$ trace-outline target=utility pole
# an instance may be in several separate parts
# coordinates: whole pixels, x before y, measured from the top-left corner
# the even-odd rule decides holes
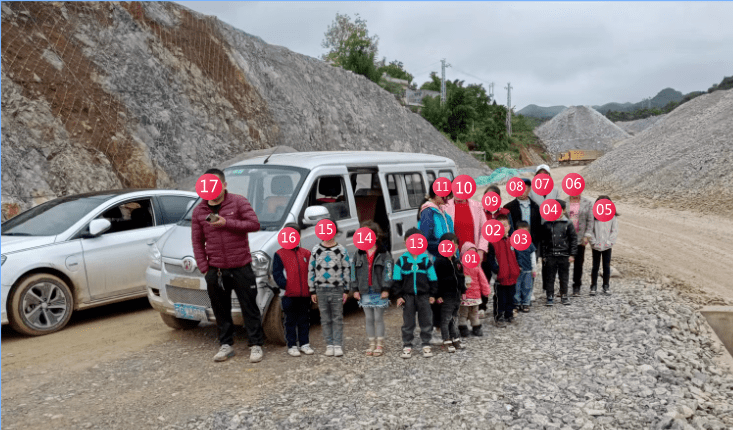
[[[494,99],[494,82],[491,82],[489,86],[489,95],[491,100],[493,101]]]
[[[446,100],[446,96],[445,75],[445,69],[446,67],[450,67],[450,64],[446,64],[445,59],[442,59],[441,62],[442,66],[441,68],[442,72],[441,77],[441,105],[444,105]]]
[[[512,87],[510,83],[510,81],[505,89],[507,89],[507,114],[506,123],[507,133],[510,137],[512,132],[511,127],[511,91]]]

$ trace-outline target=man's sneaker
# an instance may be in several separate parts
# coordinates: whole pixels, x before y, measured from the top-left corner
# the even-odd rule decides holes
[[[306,355],[312,355],[316,352],[309,346],[311,345],[307,344],[300,347],[300,352],[304,353]]]
[[[227,344],[223,344],[225,345],[221,345],[220,349],[214,357],[214,361],[219,362],[225,361],[235,355],[235,352],[232,346]]]
[[[325,354],[327,356],[333,356],[334,354],[334,346],[332,345],[327,345],[327,346]]]
[[[547,296],[546,306],[553,306],[554,304],[554,296],[552,295],[548,295],[550,296]]]
[[[569,299],[567,295],[563,295],[561,298],[561,302],[562,304],[567,306],[571,304]]]
[[[408,359],[411,358],[412,347],[404,347],[402,353],[400,357],[404,359]]]
[[[433,356],[434,355],[431,350],[431,347],[429,346],[424,346],[422,349],[422,354],[424,358],[428,358]]]
[[[443,342],[444,347],[448,353],[455,353],[456,351],[456,349],[451,340],[447,340]]]
[[[455,348],[458,349],[465,349],[465,345],[462,343],[460,339],[453,339],[452,342]]]
[[[336,357],[340,357],[344,355],[343,351],[341,346],[336,345],[336,346],[332,347],[334,348],[333,355]]]
[[[297,357],[301,356],[301,354],[297,346],[295,346],[288,348],[288,351],[287,351],[290,356]]]
[[[591,285],[590,287],[590,291],[589,295],[591,296],[595,296],[597,292],[597,286],[595,285]]]
[[[579,286],[577,287],[573,287],[573,290],[572,297],[580,297],[580,295],[581,287]]]
[[[250,362],[255,363],[260,362],[263,358],[263,352],[261,346],[256,345],[251,347],[250,358]]]

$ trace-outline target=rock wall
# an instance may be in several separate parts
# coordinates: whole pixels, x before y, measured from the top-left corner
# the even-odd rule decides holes
[[[329,150],[381,150],[430,153],[454,158],[463,174],[487,174],[487,167],[453,146],[425,120],[400,105],[392,95],[365,78],[277,46],[174,3],[112,2],[3,2],[2,9],[2,201],[23,208],[57,196],[101,189],[136,187],[171,187],[183,180],[248,151],[283,145],[302,151]]]

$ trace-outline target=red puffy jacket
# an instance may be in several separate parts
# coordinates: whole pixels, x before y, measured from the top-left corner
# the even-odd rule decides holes
[[[259,231],[260,225],[256,214],[245,197],[227,192],[220,208],[218,215],[226,220],[226,224],[222,227],[212,227],[205,218],[213,212],[207,201],[203,201],[194,209],[192,217],[192,241],[195,257],[199,270],[203,273],[207,272],[210,266],[222,269],[238,268],[247,265],[252,261],[248,240],[248,233]]]

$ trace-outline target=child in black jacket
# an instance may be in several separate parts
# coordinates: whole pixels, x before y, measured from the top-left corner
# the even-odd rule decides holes
[[[563,305],[571,305],[568,296],[569,268],[577,252],[577,235],[573,223],[568,219],[566,209],[566,201],[558,200],[564,213],[558,220],[545,223],[542,227],[542,237],[540,242],[543,265],[543,286],[547,294],[546,306],[552,306],[554,302],[554,286],[556,274],[559,278],[561,301]]]
[[[437,256],[435,260],[434,265],[438,281],[437,303],[442,303],[441,314],[441,331],[444,347],[450,353],[456,352],[456,348],[462,349],[466,347],[461,344],[457,329],[458,319],[458,313],[462,296],[466,291],[465,279],[460,261],[458,249],[459,242],[457,236],[453,233],[444,233],[440,239],[441,243],[446,240],[453,242],[455,253],[449,257]]]

